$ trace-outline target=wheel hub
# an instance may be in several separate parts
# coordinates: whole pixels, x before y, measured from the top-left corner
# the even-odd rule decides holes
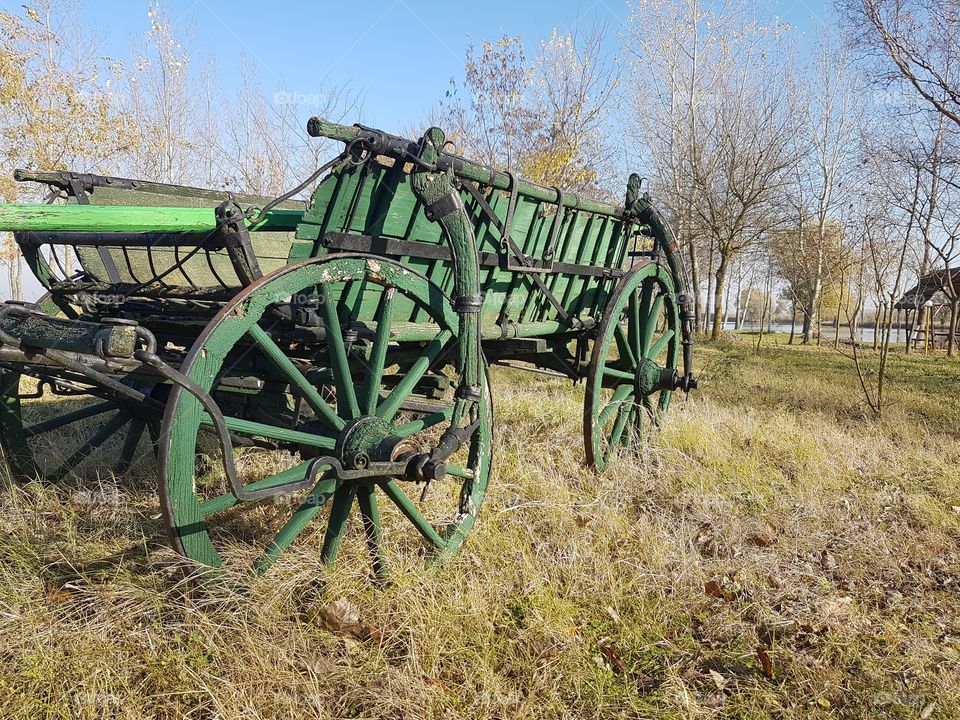
[[[412,455],[417,450],[410,442],[396,436],[391,425],[379,417],[373,416],[363,416],[350,422],[338,439],[336,451],[345,469],[364,469],[372,462],[396,462],[408,455]]]
[[[661,378],[663,370],[656,362],[648,358],[643,358],[637,368],[635,378],[635,384],[638,395],[644,397],[652,394],[661,389]]]

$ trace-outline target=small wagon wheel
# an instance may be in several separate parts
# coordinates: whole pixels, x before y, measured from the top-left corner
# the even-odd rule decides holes
[[[435,378],[454,355],[460,320],[440,288],[406,266],[380,257],[360,254],[335,254],[286,266],[246,287],[217,314],[193,345],[180,371],[209,393],[236,363],[256,369],[273,388],[286,386],[284,404],[271,416],[224,417],[234,439],[262,445],[270,443],[274,452],[241,449],[236,461],[244,493],[284,486],[293,488],[266,499],[239,503],[220,475],[198,460],[198,437],[209,420],[194,396],[176,386],[171,393],[160,434],[160,497],[173,548],[200,566],[250,568],[262,574],[296,542],[302,548],[322,543],[320,557],[329,565],[336,557],[353,505],[357,504],[376,573],[382,575],[386,566],[381,550],[381,499],[395,509],[384,513],[384,526],[398,529],[409,522],[426,545],[442,555],[455,552],[471,528],[486,491],[491,461],[492,410],[488,384],[485,379],[472,434],[445,465],[446,477],[433,482],[427,501],[420,493],[421,487],[396,475],[347,479],[331,466],[317,473],[316,464],[329,456],[354,473],[385,450],[394,460],[417,448],[421,452],[434,446],[453,416],[455,378],[440,401],[421,390],[425,379]],[[324,339],[305,346],[285,335],[272,310],[297,301],[310,303],[323,323]],[[324,534],[317,536],[316,516],[329,504]],[[416,307],[425,312],[430,320],[414,325],[408,322]]]
[[[58,369],[39,366],[30,369],[0,365],[0,447],[14,477],[26,480],[58,481],[71,476],[83,477],[85,473],[107,469],[117,478],[127,473],[142,457],[138,451],[146,430],[156,431],[159,418],[144,415],[141,409],[114,398],[109,393],[86,382],[81,378],[68,378]],[[64,316],[64,312],[54,304],[48,293],[35,303],[52,315]],[[45,391],[55,389],[60,400],[54,402]],[[150,388],[141,385],[138,389],[149,395]]]
[[[598,469],[604,469],[617,447],[636,447],[645,424],[656,424],[668,409],[681,348],[680,319],[671,276],[663,267],[649,262],[633,269],[623,277],[609,299],[594,342],[586,386],[584,410],[584,438],[587,463]]]

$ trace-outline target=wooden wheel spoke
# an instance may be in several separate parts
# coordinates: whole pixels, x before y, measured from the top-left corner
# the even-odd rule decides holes
[[[377,324],[370,358],[369,373],[365,381],[361,395],[365,412],[369,415],[374,414],[380,397],[380,387],[382,380],[387,351],[391,337],[392,311],[395,287],[387,287],[384,292],[377,314],[376,320]]]
[[[626,426],[619,443],[624,447],[629,447],[635,439],[635,431],[638,421],[639,408],[635,405],[632,405],[629,409],[629,414]]]
[[[302,462],[293,467],[245,485],[244,490],[252,491],[263,490],[295,482],[306,478],[306,472],[310,469],[311,462]],[[231,493],[228,493],[209,499],[200,504],[204,518],[225,510],[233,507],[240,501]]]
[[[290,429],[244,419],[228,416],[224,416],[225,423],[229,431],[252,437],[261,437],[331,450],[335,449],[336,443],[335,438]],[[204,413],[200,424],[209,427],[213,425],[208,416]]]
[[[668,328],[650,349],[647,354],[647,357],[651,359],[656,359],[659,355],[666,347],[668,343],[672,340],[675,334],[674,330]]]
[[[82,445],[61,465],[49,476],[53,478],[58,478],[62,477],[75,468],[92,453],[111,438],[126,424],[132,420],[131,415],[124,410],[120,410],[117,415],[104,425],[88,440]]]
[[[642,405],[652,422],[656,422],[658,413],[658,411],[653,402],[653,396],[645,396],[641,401]]]
[[[320,479],[316,486],[307,496],[292,516],[276,535],[255,563],[255,570],[258,574],[262,574],[272,565],[282,552],[288,548],[306,528],[330,497],[334,495],[337,490],[339,482],[336,478],[326,477]]]
[[[638,437],[643,433],[644,427],[644,419],[646,415],[642,406],[634,408],[635,413],[634,422],[635,428],[635,432]],[[641,402],[642,403],[646,402],[644,398]]]
[[[451,407],[432,413],[414,421],[395,427],[394,434],[399,437],[404,438],[409,437],[428,428],[451,419],[453,414],[453,407]]]
[[[617,369],[608,365],[603,368],[604,376],[632,382],[635,378],[635,374],[633,373]]]
[[[119,461],[117,465],[116,474],[121,475],[125,474],[133,462],[137,450],[146,427],[146,421],[138,417],[131,419],[129,429],[122,448]]]
[[[381,520],[378,505],[375,485],[364,485],[357,488],[357,499],[367,544],[375,575],[379,580],[386,577],[386,564],[381,553],[381,543],[382,539]]]
[[[333,409],[322,397],[316,388],[304,375],[269,335],[258,324],[254,324],[247,330],[247,334],[263,352],[271,362],[300,392],[304,399],[323,421],[337,430],[342,430],[345,425],[344,420],[337,416]]]
[[[633,368],[638,364],[638,359],[632,347],[622,324],[617,323],[614,333],[614,337],[621,359],[627,361]]]
[[[664,295],[659,295],[653,300],[649,314],[645,316],[646,323],[642,330],[642,355],[647,356],[653,336],[656,330],[658,322],[664,301]]]
[[[412,392],[417,384],[424,376],[452,336],[452,331],[444,329],[422,350],[421,355],[414,363],[403,378],[385,399],[379,405],[376,414],[387,422],[391,422],[405,400]]]
[[[633,337],[635,350],[638,358],[643,357],[645,348],[644,341],[646,323],[644,321],[649,317],[655,286],[650,282],[644,282],[639,290],[640,298],[638,303],[636,302],[637,292],[632,293],[630,298],[631,315],[630,320],[635,329]]]
[[[631,395],[632,387],[628,385],[621,385],[614,392],[609,402],[597,418],[599,428],[602,428],[606,423]]]
[[[463,479],[471,479],[475,477],[475,474],[473,470],[469,468],[465,468],[455,464],[447,463],[446,466],[447,475]]]
[[[415,527],[421,535],[438,549],[443,549],[447,543],[417,509],[394,480],[387,480],[380,483],[385,493]]]
[[[611,431],[608,450],[611,450],[619,444],[630,416],[633,410],[633,405],[628,405],[624,404],[620,406],[618,415]]]
[[[357,491],[356,484],[340,485],[334,495],[323,545],[321,552],[321,560],[328,565],[332,565],[336,558]]]
[[[349,420],[359,417],[360,413],[357,398],[336,305],[328,296],[329,290],[325,287],[323,292],[324,296],[323,307],[329,360],[334,374],[337,393],[337,404],[338,414],[343,418]]]
[[[43,421],[38,422],[23,429],[25,437],[30,438],[58,429],[66,425],[117,409],[117,404],[110,402],[105,402],[92,405]]]

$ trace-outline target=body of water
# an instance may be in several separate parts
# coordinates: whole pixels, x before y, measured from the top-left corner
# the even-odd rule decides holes
[[[873,324],[857,327],[856,338],[859,342],[872,344],[874,339],[874,328]],[[772,323],[764,326],[764,332],[782,333],[788,336],[791,331],[790,323]],[[893,327],[891,335],[891,343],[906,343],[906,327]],[[825,324],[821,329],[821,339],[832,342],[836,337],[838,328]],[[839,328],[841,342],[850,339],[849,328],[842,324]],[[741,327],[741,331],[756,332],[759,328],[759,323],[746,323]],[[732,321],[724,324],[724,330],[730,331],[735,330],[735,325]],[[798,323],[795,327],[795,332],[798,337],[802,334],[802,325]]]

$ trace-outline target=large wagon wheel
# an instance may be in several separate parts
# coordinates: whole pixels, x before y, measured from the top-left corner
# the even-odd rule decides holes
[[[645,425],[657,423],[668,409],[681,348],[680,318],[671,275],[657,264],[647,263],[632,270],[623,277],[608,301],[593,347],[586,387],[584,410],[584,438],[587,463],[598,469],[604,468],[618,447],[631,448],[638,444]]]
[[[107,470],[116,477],[124,475],[139,461],[141,441],[148,429],[155,433],[159,419],[146,416],[142,410],[79,378],[68,378],[57,368],[35,367],[31,373],[14,366],[0,365],[0,448],[14,477],[23,480],[58,481],[72,476],[81,478],[88,472]],[[47,293],[35,305],[52,315],[67,317],[75,314],[57,307]],[[148,394],[151,388],[141,384],[137,389]]]
[[[325,504],[330,504],[320,556],[328,565],[335,560],[353,504],[357,503],[376,572],[382,574],[380,498],[384,497],[399,510],[391,519],[408,521],[429,547],[442,554],[455,552],[472,526],[485,494],[490,470],[492,419],[489,388],[485,378],[475,432],[446,465],[447,478],[434,482],[427,500],[414,501],[422,487],[397,476],[345,480],[331,467],[312,477],[311,466],[318,457],[334,456],[345,469],[363,467],[357,458],[372,458],[386,447],[394,459],[406,452],[429,449],[449,423],[453,412],[453,387],[442,402],[428,400],[417,387],[437,373],[457,341],[459,322],[446,295],[425,277],[396,262],[368,255],[337,254],[285,266],[244,289],[208,324],[181,366],[181,372],[208,392],[234,362],[271,368],[274,382],[289,384],[289,405],[296,401],[300,411],[253,419],[226,416],[226,422],[235,440],[274,444],[276,453],[253,449],[239,452],[237,466],[244,493],[309,481],[305,489],[293,489],[266,501],[239,503],[218,474],[197,462],[198,438],[206,417],[195,397],[177,387],[171,392],[161,431],[159,493],[173,548],[202,567],[250,567],[261,574],[295,542],[309,543],[312,522]],[[269,308],[305,297],[313,298],[325,329],[325,347],[316,345],[296,359],[296,344],[284,339]],[[415,326],[405,323],[415,305],[427,313],[429,322]],[[398,346],[396,339],[417,331],[422,341]],[[358,314],[370,319],[357,323]]]

